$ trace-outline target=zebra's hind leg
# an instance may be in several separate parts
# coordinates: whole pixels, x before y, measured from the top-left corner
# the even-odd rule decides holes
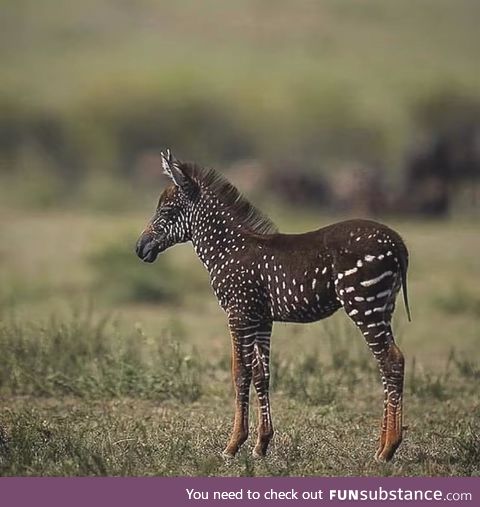
[[[395,300],[400,287],[400,277],[394,274],[394,265],[391,270],[385,271],[380,275],[375,277],[375,273],[368,274],[373,278],[361,280],[359,284],[352,283],[351,279],[345,282],[346,275],[339,276],[335,283],[338,297],[346,312],[363,334],[367,343],[377,362],[381,374],[384,391],[384,406],[379,445],[374,458],[378,461],[390,461],[402,440],[402,405],[404,374],[404,358],[394,339],[390,323],[395,306]]]
[[[394,300],[396,293],[396,286],[392,290],[379,293],[382,298],[384,294],[389,293],[384,300],[384,306],[376,307],[369,304],[379,297],[360,296],[350,297],[341,301],[348,315],[362,332],[368,345],[376,360],[381,374],[384,391],[384,405],[379,446],[375,455],[377,461],[390,461],[402,440],[402,405],[404,374],[404,361],[403,354],[395,343],[390,323],[394,307]],[[339,295],[343,295],[345,291],[340,291]],[[383,311],[374,311],[378,309]]]
[[[386,389],[385,398],[385,403],[380,440],[380,444],[375,456],[376,461],[389,461],[393,456],[395,452],[402,440],[403,421],[402,414],[402,402],[404,375],[404,357],[397,345],[395,344],[392,336],[391,341],[388,346],[379,357],[379,365],[382,375],[382,380]]]
[[[404,376],[404,357],[394,340],[390,324],[384,321],[365,323],[358,326],[361,330],[378,364],[384,389],[384,405],[379,446],[375,455],[377,461],[390,461],[402,440],[402,403]]]
[[[269,394],[269,387],[270,371],[269,367],[270,347],[271,323],[267,323],[263,328],[258,331],[254,347],[253,370],[253,382],[256,392],[258,400],[258,418],[257,441],[253,452],[253,456],[259,458],[265,456],[267,451],[268,446],[273,436],[274,432],[271,416]]]

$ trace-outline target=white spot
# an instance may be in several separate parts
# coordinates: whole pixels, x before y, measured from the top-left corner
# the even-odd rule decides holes
[[[372,279],[360,282],[362,286],[367,287],[374,285],[381,281],[384,278],[393,274],[393,272],[389,270],[383,273],[377,277]]]
[[[384,321],[378,321],[380,322],[372,323],[367,325],[368,328],[377,327],[385,325],[387,325],[388,324]]]
[[[344,275],[347,276],[351,275],[357,272],[359,268],[355,267],[351,269],[350,269],[346,271],[345,271]],[[340,278],[340,274],[339,272],[339,276]]]

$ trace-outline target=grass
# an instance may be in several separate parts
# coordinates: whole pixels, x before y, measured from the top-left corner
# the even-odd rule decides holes
[[[435,299],[435,304],[444,312],[448,314],[470,313],[475,317],[480,317],[480,299],[479,295],[473,292],[466,291],[463,287],[456,285],[447,293],[438,295]]]
[[[58,322],[53,319],[45,325],[31,325],[23,327],[16,322],[4,323],[0,328],[0,348],[3,360],[0,382],[1,389],[9,395],[54,396],[73,396],[90,398],[132,396],[155,399],[160,401],[171,398],[183,402],[195,401],[201,395],[201,385],[198,378],[199,366],[194,355],[185,353],[176,342],[164,339],[153,341],[138,328],[127,335],[119,331],[115,325],[109,325],[105,318],[94,323],[90,314],[77,316],[69,323]]]
[[[104,399],[61,397],[52,398],[12,397],[5,399],[1,422],[5,429],[0,448],[0,474],[6,475],[361,475],[479,475],[480,469],[478,382],[466,389],[464,383],[455,387],[445,384],[445,399],[427,398],[414,394],[407,389],[407,421],[409,425],[404,443],[395,461],[387,465],[378,465],[371,459],[375,446],[381,394],[372,381],[361,381],[354,390],[346,390],[344,386],[326,381],[336,396],[334,400],[317,399],[315,403],[304,403],[303,394],[273,390],[274,413],[277,432],[268,458],[260,462],[251,458],[252,440],[247,443],[235,460],[226,463],[219,454],[226,441],[231,422],[231,415],[224,407],[231,404],[228,386],[223,385],[223,394],[216,396],[210,392],[193,403],[159,402],[121,396]],[[202,380],[208,389],[208,376]],[[251,432],[254,439],[254,427],[252,422]]]
[[[150,213],[158,174],[157,148],[171,145],[179,156],[217,165],[252,158],[269,167],[307,170],[317,175],[353,160],[393,172],[403,166],[407,146],[453,124],[478,119],[480,80],[478,62],[478,1],[425,0],[410,2],[335,0],[264,3],[209,0],[205,2],[145,0],[132,2],[28,0],[3,3],[0,24],[0,342],[0,475],[480,475],[478,321],[480,314],[478,224],[464,219],[448,223],[394,222],[411,249],[409,288],[414,321],[408,325],[401,303],[395,317],[395,336],[407,359],[405,441],[392,464],[380,465],[373,461],[382,406],[382,391],[375,364],[360,335],[340,312],[320,325],[275,325],[272,352],[272,399],[276,434],[268,458],[259,462],[251,459],[252,436],[235,460],[227,463],[219,456],[230,431],[233,413],[228,334],[225,317],[212,296],[207,275],[187,244],[164,253],[154,265],[144,265],[133,255],[134,244]],[[312,230],[331,218],[277,206],[274,218],[284,231]]]
[[[251,416],[251,437],[233,462],[225,462],[220,455],[232,426],[233,404],[229,359],[230,347],[225,318],[211,294],[207,277],[188,245],[167,252],[152,266],[137,261],[132,250],[136,232],[144,226],[146,216],[82,213],[5,214],[0,219],[1,296],[0,329],[0,400],[0,475],[479,475],[480,366],[476,354],[478,346],[478,314],[458,301],[451,310],[438,302],[442,297],[451,303],[458,293],[460,302],[478,299],[479,261],[472,253],[479,249],[476,223],[393,223],[408,241],[412,258],[409,282],[413,321],[408,325],[401,303],[395,317],[396,338],[407,359],[405,406],[406,437],[394,462],[384,466],[373,461],[382,406],[382,391],[375,363],[361,336],[341,313],[316,325],[275,325],[272,352],[272,402],[276,434],[268,458],[257,462],[250,457],[255,435],[255,415]],[[147,300],[135,290],[139,276],[161,279],[166,269],[178,284],[174,299]],[[303,230],[330,220],[283,210],[276,218],[282,229]],[[115,290],[126,290],[129,298],[115,296]],[[115,269],[108,267],[110,257]]]

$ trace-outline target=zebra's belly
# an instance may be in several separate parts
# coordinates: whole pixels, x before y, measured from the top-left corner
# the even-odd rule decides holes
[[[275,301],[272,307],[272,316],[274,321],[284,322],[305,323],[317,321],[330,316],[341,307],[341,303],[335,296],[331,294],[327,297],[322,297],[318,294],[305,295],[301,298],[297,297],[294,301]]]

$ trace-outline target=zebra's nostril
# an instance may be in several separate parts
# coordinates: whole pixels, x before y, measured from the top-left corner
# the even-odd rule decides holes
[[[141,258],[143,255],[145,244],[145,243],[142,238],[140,238],[137,243],[136,246],[136,254]]]
[[[153,262],[158,254],[158,247],[156,242],[154,239],[141,237],[137,243],[136,250],[137,256],[141,259],[146,262]]]
[[[145,240],[144,238],[140,238],[136,246],[136,252],[137,254],[140,258],[144,258],[149,252],[152,248],[153,244],[153,241],[149,239]]]

